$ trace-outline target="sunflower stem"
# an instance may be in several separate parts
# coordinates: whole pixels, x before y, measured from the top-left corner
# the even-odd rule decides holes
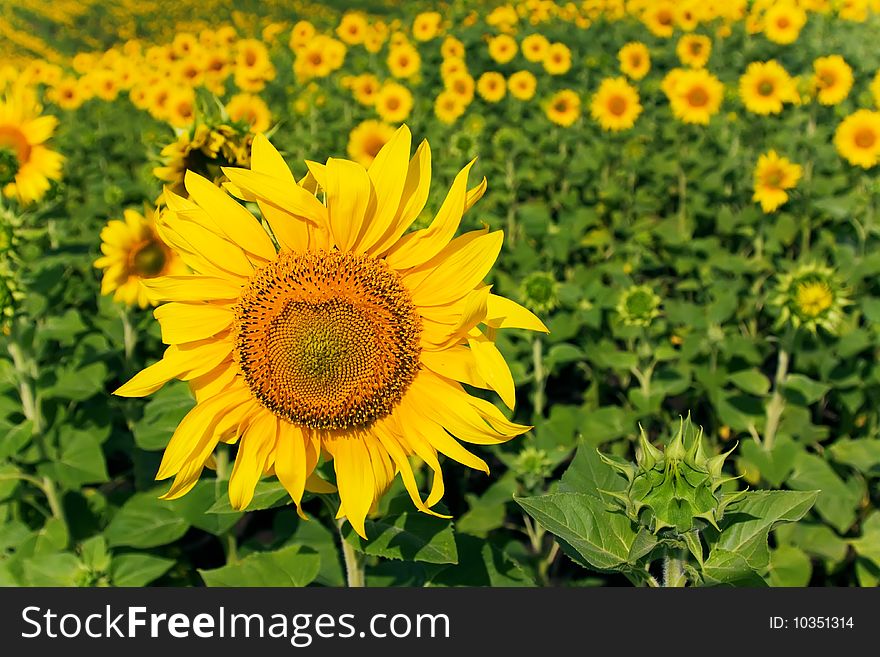
[[[777,432],[785,404],[781,390],[787,378],[790,359],[790,351],[792,339],[790,330],[781,341],[778,356],[776,373],[774,379],[774,390],[767,408],[767,419],[763,441],[763,448],[767,451],[771,451],[774,445]]]
[[[533,337],[532,349],[534,384],[534,413],[535,417],[543,417],[545,401],[545,389],[546,373],[543,366],[543,345],[541,337],[537,336]]]
[[[349,543],[345,539],[342,528],[347,519],[345,517],[338,519],[337,524],[341,542],[344,561],[346,569],[347,585],[351,588],[361,588],[365,587],[365,568],[364,555],[359,552]]]
[[[127,305],[120,312],[122,323],[125,361],[126,365],[131,365],[137,341],[137,335],[131,320],[131,313],[130,309]]]
[[[682,558],[668,554],[664,557],[663,568],[663,587],[685,587],[687,579],[684,570]]]

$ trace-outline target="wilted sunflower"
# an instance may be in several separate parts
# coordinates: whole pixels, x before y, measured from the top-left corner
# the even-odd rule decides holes
[[[179,256],[164,243],[157,232],[155,213],[152,209],[146,209],[143,215],[133,210],[124,210],[124,220],[112,219],[101,231],[101,250],[103,255],[94,262],[94,266],[103,270],[101,295],[113,294],[115,301],[144,308],[150,303],[146,289],[139,283],[143,280],[164,276],[176,276],[188,273],[188,269]]]
[[[798,266],[794,271],[779,276],[776,292],[770,303],[779,309],[778,326],[789,323],[795,328],[803,327],[815,334],[819,326],[833,335],[843,319],[843,309],[852,303],[848,297],[848,293],[840,280],[831,268],[815,263],[808,263]]]
[[[592,117],[599,122],[603,129],[609,131],[620,131],[632,128],[636,120],[642,111],[642,107],[637,90],[628,83],[624,77],[609,78],[602,81],[598,90],[593,96],[590,108]]]
[[[771,150],[759,157],[754,173],[754,190],[753,199],[761,204],[762,209],[766,214],[774,211],[789,199],[787,190],[795,187],[802,174],[802,167],[777,154],[775,150]]]
[[[40,108],[32,92],[17,85],[8,91],[5,98],[0,98],[0,188],[6,197],[15,198],[23,204],[33,203],[43,197],[50,187],[50,181],[61,179],[63,158],[59,153],[48,149],[44,144],[52,135],[58,122],[54,116],[40,116]]]
[[[478,444],[499,444],[529,429],[510,422],[493,404],[468,394],[461,383],[496,391],[510,408],[515,403],[513,378],[492,337],[499,327],[547,331],[535,315],[481,283],[499,254],[503,234],[479,229],[454,238],[463,213],[485,193],[485,180],[468,192],[469,163],[457,176],[430,227],[406,233],[428,200],[431,150],[424,141],[410,161],[410,132],[404,125],[379,154],[368,171],[354,162],[331,158],[324,164],[309,162],[309,175],[298,185],[280,155],[262,135],[254,141],[252,169],[226,168],[229,190],[242,199],[257,202],[271,235],[247,210],[207,180],[190,172],[185,179],[190,200],[168,193],[169,210],[160,219],[160,232],[195,273],[145,281],[152,299],[170,302],[155,310],[167,348],[165,356],[116,391],[123,396],[147,396],[173,378],[189,380],[198,404],[182,421],[169,442],[156,478],[176,477],[165,498],[177,498],[193,487],[219,441],[240,445],[228,485],[233,508],[247,508],[261,475],[276,474],[299,509],[305,486],[328,489],[314,471],[321,454],[333,461],[341,501],[338,516],[347,518],[362,537],[366,515],[399,473],[416,507],[428,514],[445,491],[437,452],[486,472],[487,465],[452,438]],[[435,472],[426,502],[421,499],[409,460],[415,454]]]

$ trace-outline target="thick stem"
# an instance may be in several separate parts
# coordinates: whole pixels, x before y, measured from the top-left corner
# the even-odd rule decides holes
[[[764,450],[769,451],[773,449],[776,434],[785,404],[781,390],[787,377],[790,357],[786,340],[781,344],[778,356],[777,368],[774,380],[774,391],[767,408],[767,419],[763,443]]]
[[[545,389],[546,373],[543,366],[543,346],[541,337],[535,336],[533,339],[532,348],[534,387],[534,415],[542,418],[545,404]]]
[[[131,313],[129,308],[125,307],[121,312],[121,316],[123,328],[124,351],[126,364],[131,365],[134,353],[137,342],[137,334],[131,322]]]
[[[678,557],[673,556],[670,554],[664,558],[663,569],[663,587],[684,587],[687,580],[683,566],[683,561]]]
[[[344,561],[346,569],[347,585],[351,588],[361,588],[365,587],[365,569],[364,556],[345,540],[342,530],[343,525],[346,520],[344,517],[337,520],[337,525],[339,532],[341,542]]]

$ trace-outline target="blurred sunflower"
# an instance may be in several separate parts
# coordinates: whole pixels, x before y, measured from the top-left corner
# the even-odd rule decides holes
[[[623,291],[618,301],[616,310],[622,322],[627,326],[648,327],[656,317],[660,316],[661,299],[649,286],[643,285],[631,286]]]
[[[764,34],[769,40],[779,44],[790,44],[797,40],[801,30],[807,21],[807,13],[794,2],[774,2],[766,11],[763,18],[764,23]]]
[[[490,39],[488,49],[490,57],[497,63],[506,63],[512,60],[518,51],[518,47],[516,41],[510,36],[506,34],[502,34]]]
[[[670,96],[670,103],[674,116],[685,123],[707,125],[711,117],[718,112],[723,98],[724,86],[716,77],[704,69],[680,71],[675,81],[673,90]]]
[[[542,62],[546,55],[550,47],[550,42],[542,34],[536,33],[524,38],[521,44],[522,53],[526,60],[535,63]]]
[[[342,17],[336,29],[336,33],[343,42],[349,45],[358,45],[364,42],[368,29],[368,23],[366,18],[361,12],[347,12]]]
[[[546,106],[546,115],[552,122],[564,127],[569,127],[580,117],[581,111],[581,102],[578,94],[571,90],[567,89],[558,92],[552,96]]]
[[[693,68],[705,68],[711,53],[711,40],[707,37],[703,35],[686,35],[680,38],[676,47],[676,54],[683,65]]]
[[[853,70],[839,54],[830,56],[817,58],[813,63],[814,73],[812,83],[817,92],[817,99],[820,104],[827,105],[837,105],[848,96],[853,84]]]
[[[739,94],[747,110],[756,114],[763,115],[776,114],[781,112],[785,102],[791,102],[794,86],[794,82],[786,70],[775,60],[770,60],[766,62],[751,62],[746,71],[741,77],[739,83]]]
[[[365,106],[372,106],[375,102],[376,96],[381,88],[381,84],[378,78],[372,74],[362,74],[354,77],[351,81],[350,86],[356,101]]]
[[[0,100],[0,186],[5,197],[16,198],[21,204],[28,204],[41,199],[50,188],[50,181],[61,179],[63,158],[60,154],[47,148],[45,144],[53,134],[58,122],[54,116],[40,116],[41,108],[32,92],[19,85],[14,85]]]
[[[631,42],[624,45],[618,53],[618,57],[621,72],[634,80],[640,80],[646,76],[650,70],[651,66],[650,54],[647,47],[642,42]]]
[[[839,154],[852,164],[867,169],[876,165],[880,159],[880,112],[861,109],[848,116],[838,125],[834,137],[834,144]]]
[[[444,59],[449,59],[454,58],[463,59],[465,56],[465,47],[462,41],[450,35],[445,37],[441,46],[441,54]]]
[[[592,99],[590,109],[592,118],[598,122],[605,131],[619,131],[632,128],[642,109],[638,93],[623,77],[604,79]]]
[[[465,106],[470,103],[473,99],[475,91],[475,82],[472,76],[465,72],[448,76],[444,81],[445,88],[449,91],[457,96]]]
[[[795,187],[802,174],[802,167],[777,154],[775,150],[771,150],[759,157],[754,172],[754,192],[753,199],[761,204],[763,212],[770,213],[774,211],[788,200],[787,190]]]
[[[232,121],[246,123],[254,133],[267,131],[271,124],[271,113],[265,102],[259,96],[243,93],[234,95],[226,105],[226,112]]]
[[[348,155],[353,160],[366,168],[370,166],[382,148],[387,144],[396,132],[393,126],[373,119],[369,119],[362,122],[350,132],[347,148]]]
[[[437,118],[442,122],[446,124],[452,124],[463,114],[466,108],[467,104],[459,95],[450,90],[445,90],[439,94],[435,100],[434,107],[434,111]]]
[[[171,125],[177,128],[185,128],[191,125],[195,118],[195,95],[192,89],[184,87],[176,89],[171,95],[167,104],[168,120]]]
[[[497,72],[488,71],[482,74],[478,80],[476,86],[478,94],[486,101],[492,103],[496,103],[503,99],[506,94],[506,81],[503,75]]]
[[[492,337],[497,328],[547,329],[533,314],[509,300],[493,295],[482,282],[499,253],[503,235],[483,229],[453,239],[463,213],[483,195],[485,182],[467,191],[468,165],[459,173],[430,227],[405,234],[426,203],[430,178],[430,150],[424,142],[410,161],[410,133],[404,126],[378,155],[369,171],[354,162],[331,158],[323,165],[311,161],[305,186],[298,185],[278,153],[262,135],[255,140],[252,170],[227,168],[231,191],[240,198],[257,202],[274,240],[248,211],[200,175],[186,175],[191,201],[172,195],[159,230],[196,273],[145,281],[151,300],[170,302],[154,311],[168,347],[165,356],[116,391],[121,396],[147,396],[175,377],[189,380],[198,404],[180,423],[165,452],[156,478],[176,477],[164,499],[180,497],[195,485],[219,441],[239,444],[229,483],[229,498],[234,509],[246,509],[261,476],[274,473],[291,496],[299,512],[304,489],[333,490],[314,472],[321,455],[333,462],[340,499],[338,518],[347,518],[357,533],[365,537],[365,518],[399,472],[415,506],[427,514],[445,492],[438,452],[484,472],[489,467],[452,437],[476,444],[499,444],[529,430],[507,420],[493,404],[468,394],[459,382],[496,391],[510,408],[516,400],[512,376]],[[435,474],[427,500],[422,500],[409,458],[417,455]],[[313,194],[319,186],[326,205]]]
[[[852,303],[848,296],[848,292],[832,269],[817,263],[806,263],[797,267],[791,272],[779,275],[775,295],[770,300],[770,304],[779,310],[778,326],[789,323],[795,328],[803,327],[815,334],[820,327],[832,334],[836,332],[844,316],[844,308]]]
[[[675,24],[675,3],[670,0],[658,0],[648,4],[642,15],[642,20],[654,36],[665,38],[671,37],[673,33]]]
[[[439,34],[442,22],[442,17],[440,13],[435,11],[421,12],[414,18],[411,30],[414,38],[418,41],[425,42],[432,40]]]
[[[382,87],[378,93],[374,104],[376,111],[383,120],[390,123],[398,123],[404,121],[409,115],[412,109],[413,103],[413,97],[409,89],[398,83],[392,82],[386,82]]]
[[[180,257],[163,242],[157,231],[155,217],[156,211],[146,208],[143,215],[133,210],[124,210],[124,220],[110,220],[101,232],[101,250],[103,255],[94,262],[95,267],[103,270],[101,295],[112,294],[115,301],[144,308],[150,304],[146,288],[140,284],[142,280],[165,276],[187,275],[188,269]]]
[[[310,22],[306,20],[300,20],[292,27],[289,43],[289,47],[294,53],[298,53],[302,49],[312,40],[316,33],[314,25]]]
[[[546,72],[552,75],[562,75],[568,72],[571,67],[572,57],[570,49],[564,43],[553,43],[548,49],[542,62],[544,68]]]
[[[419,72],[421,65],[421,59],[418,50],[409,44],[405,44],[391,49],[386,60],[389,70],[394,77],[399,78],[411,78]]]
[[[47,94],[48,99],[63,109],[71,110],[76,109],[81,106],[84,101],[83,96],[80,91],[80,86],[76,78],[69,77],[61,79]]]
[[[512,74],[507,81],[507,85],[511,95],[518,100],[526,101],[531,100],[534,96],[536,91],[537,81],[534,75],[528,71],[522,70]]]

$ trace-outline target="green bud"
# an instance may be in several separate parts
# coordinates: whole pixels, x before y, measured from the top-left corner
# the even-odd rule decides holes
[[[650,325],[653,319],[660,315],[661,299],[647,286],[632,286],[624,291],[616,307],[618,313],[623,323],[628,326],[637,326],[646,327]]]
[[[531,273],[523,279],[520,289],[520,297],[525,305],[536,313],[547,313],[558,306],[558,292],[559,284],[551,273],[537,271]]]

